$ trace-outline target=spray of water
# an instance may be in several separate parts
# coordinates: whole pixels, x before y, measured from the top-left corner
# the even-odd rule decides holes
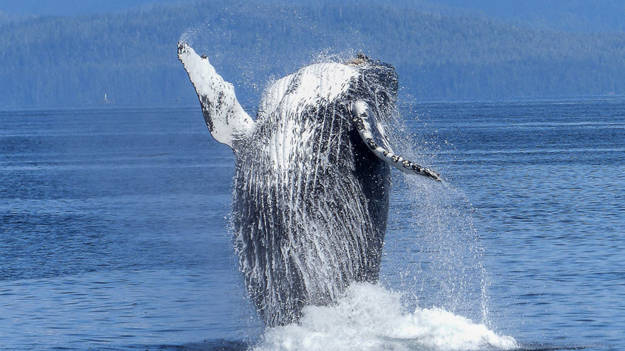
[[[198,35],[200,32],[204,32],[204,28],[206,28],[210,25],[208,23],[204,23],[204,24],[197,25],[187,28],[180,36],[178,41],[181,42],[185,42],[191,45],[191,46],[195,46],[194,43],[195,39]]]
[[[394,194],[391,205],[390,226],[386,242],[385,253],[384,278],[393,286],[399,286],[404,291],[409,292],[420,305],[440,308],[469,317],[489,325],[488,298],[488,277],[483,262],[483,249],[479,241],[479,236],[472,219],[473,208],[464,193],[448,182],[442,184],[435,184],[419,178],[396,174],[394,178]],[[415,127],[407,128],[404,118],[415,118],[416,112],[403,108],[404,119],[396,113],[388,126],[391,143],[401,153],[427,164],[436,164],[440,144],[415,132]],[[412,122],[416,126],[422,125],[418,120]],[[443,176],[446,172],[442,169]]]
[[[510,337],[498,335],[482,324],[474,323],[468,319],[439,308],[417,308],[408,312],[401,302],[401,294],[386,289],[378,285],[362,284],[353,284],[336,303],[330,306],[310,306],[306,308],[299,323],[267,330],[261,342],[255,347],[255,351],[298,350],[317,350],[321,351],[360,350],[471,350],[496,349],[505,350],[518,348],[516,341]]]

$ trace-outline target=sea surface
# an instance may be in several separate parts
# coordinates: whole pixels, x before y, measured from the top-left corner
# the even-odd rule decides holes
[[[143,109],[37,110],[0,112],[0,350],[243,350],[247,349],[340,350],[344,349],[395,350],[556,349],[625,350],[625,100],[599,100],[483,103],[437,103],[402,105],[403,129],[398,128],[397,149],[442,173],[444,184],[393,173],[394,183],[380,285],[356,285],[334,306],[309,308],[300,324],[265,331],[248,301],[233,252],[229,228],[233,167],[233,151],[210,138],[198,107]]]

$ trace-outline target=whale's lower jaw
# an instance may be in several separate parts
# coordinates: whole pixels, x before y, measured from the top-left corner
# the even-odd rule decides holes
[[[315,110],[315,117],[300,122],[304,132],[308,123],[325,126],[312,129],[312,134],[290,139],[282,133],[292,133],[292,126],[277,122],[263,131],[261,126],[251,145],[245,145],[246,152],[237,154],[237,161],[233,207],[233,221],[236,249],[248,291],[266,325],[271,326],[288,324],[298,319],[304,306],[326,304],[336,299],[350,283],[358,281],[377,282],[387,217],[390,186],[390,167],[369,151],[350,122],[346,111],[340,112],[334,107],[324,110]],[[280,140],[288,140],[280,146]]]

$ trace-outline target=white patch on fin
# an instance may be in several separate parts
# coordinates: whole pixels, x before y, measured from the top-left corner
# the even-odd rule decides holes
[[[206,56],[200,57],[186,42],[178,42],[178,58],[182,63],[195,89],[201,104],[203,115],[207,126],[212,135],[217,141],[233,148],[233,141],[248,136],[255,124],[251,117],[244,111],[236,97],[233,85],[222,78],[211,64]]]
[[[427,168],[423,167],[392,152],[392,150],[387,150],[375,141],[371,129],[371,124],[369,120],[368,107],[364,101],[360,100],[351,104],[351,109],[353,121],[363,141],[376,156],[386,162],[403,172],[425,176],[436,180],[441,181],[439,174]]]

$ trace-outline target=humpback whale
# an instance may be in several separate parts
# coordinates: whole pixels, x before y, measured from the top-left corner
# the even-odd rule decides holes
[[[265,89],[254,121],[242,108],[236,97],[233,85],[222,78],[204,55],[200,56],[186,42],[179,42],[178,55],[196,91],[207,127],[216,140],[231,147],[235,156],[232,215],[231,219],[235,250],[249,296],[267,326],[283,325],[297,321],[304,305],[319,305],[331,303],[353,282],[376,282],[379,274],[381,255],[386,227],[391,184],[390,167],[440,181],[438,174],[393,152],[385,134],[384,125],[395,111],[398,85],[397,74],[392,66],[361,55],[347,62],[332,62],[312,64],[274,82]]]

